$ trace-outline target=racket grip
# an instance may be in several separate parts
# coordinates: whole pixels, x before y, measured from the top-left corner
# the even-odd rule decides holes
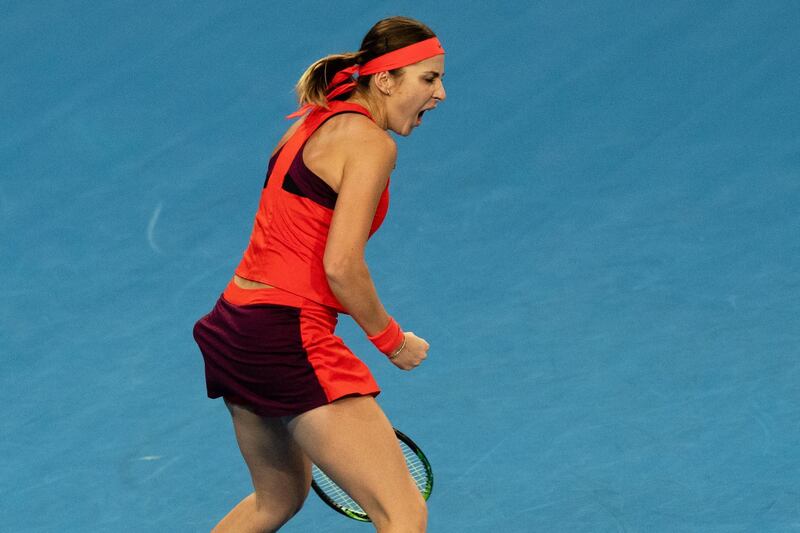
[[[398,323],[391,316],[389,323],[381,332],[368,337],[378,350],[388,356],[393,354],[403,343],[405,339],[404,334]]]

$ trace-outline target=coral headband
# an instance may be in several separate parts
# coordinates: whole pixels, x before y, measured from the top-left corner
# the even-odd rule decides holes
[[[361,66],[358,70],[359,75],[368,75],[380,72],[394,70],[445,53],[443,48],[438,38],[434,37],[396,50],[375,58]]]
[[[338,96],[351,92],[356,88],[357,83],[352,77],[356,75],[363,76],[398,69],[424,60],[445,53],[443,48],[438,38],[433,37],[393,51],[377,57],[362,65],[354,65],[338,71],[329,84],[326,99],[329,101]],[[307,104],[286,118],[300,117],[315,106],[311,104]]]

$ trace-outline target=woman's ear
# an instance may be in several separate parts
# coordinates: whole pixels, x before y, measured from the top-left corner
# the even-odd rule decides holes
[[[395,86],[395,82],[394,77],[390,75],[388,71],[384,71],[373,74],[373,79],[378,90],[383,94],[389,96],[392,92]]]

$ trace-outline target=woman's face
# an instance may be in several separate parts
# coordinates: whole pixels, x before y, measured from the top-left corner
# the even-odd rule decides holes
[[[444,55],[442,54],[405,67],[402,75],[393,79],[389,97],[385,99],[386,107],[387,128],[404,137],[410,134],[413,129],[421,124],[422,114],[435,107],[438,103],[446,98],[446,94],[442,80],[444,73]]]

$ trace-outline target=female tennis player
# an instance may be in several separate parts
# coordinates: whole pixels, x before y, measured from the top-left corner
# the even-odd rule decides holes
[[[391,425],[374,398],[380,391],[367,366],[334,334],[338,311],[350,314],[377,348],[398,368],[411,371],[427,357],[429,343],[409,331],[404,331],[382,306],[365,261],[365,243],[384,221],[389,203],[388,181],[396,159],[396,147],[389,130],[405,137],[421,124],[423,114],[444,100],[444,50],[432,30],[410,18],[396,17],[380,20],[366,35],[358,52],[328,56],[311,65],[296,84],[301,108],[291,116],[300,117],[285,133],[270,161],[250,242],[232,279],[211,312],[196,323],[193,333],[204,357],[208,397],[223,397],[231,414],[237,440],[256,489],[219,522],[214,532],[274,532],[301,508],[311,485],[310,463],[314,462],[363,507],[379,532],[418,532],[426,529],[427,508],[409,473]]]

